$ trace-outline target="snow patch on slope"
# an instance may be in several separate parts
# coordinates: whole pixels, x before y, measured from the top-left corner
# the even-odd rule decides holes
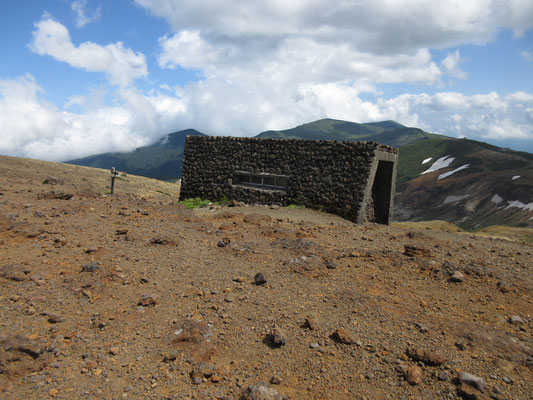
[[[504,209],[513,208],[518,208],[523,209],[529,211],[533,211],[533,202],[531,203],[525,204],[520,201],[516,200],[512,201],[508,201],[508,206]]]
[[[504,199],[500,196],[497,194],[496,194],[491,198],[491,202],[492,202],[496,204],[500,204]]]
[[[518,176],[513,176],[512,179],[513,181],[521,177],[519,176],[521,175],[516,175]]]
[[[449,204],[458,202],[465,198],[469,197],[471,195],[449,195],[451,196],[447,196],[443,203],[444,204]]]
[[[426,164],[427,163],[432,160],[432,157],[428,157],[430,158],[427,158],[422,161],[422,165]]]
[[[457,172],[467,168],[469,167],[469,164],[465,164],[465,165],[459,167],[454,170],[442,174],[436,179],[439,180],[443,179]]]
[[[448,156],[444,156],[436,160],[426,171],[422,172],[422,175],[431,172],[444,168],[448,167],[453,161],[455,157]]]

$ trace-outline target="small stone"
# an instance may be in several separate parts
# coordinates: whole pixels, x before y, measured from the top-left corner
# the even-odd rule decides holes
[[[317,348],[319,347],[319,343],[314,342],[310,344],[309,347],[313,349]]]
[[[153,294],[146,294],[142,296],[137,305],[145,307],[151,307],[155,306],[158,302],[158,296]]]
[[[55,388],[53,388],[48,391],[50,392],[48,392],[51,397],[55,397],[59,394],[59,390]]]
[[[48,318],[47,320],[48,322],[53,324],[58,323],[64,322],[64,318],[60,316],[53,314],[48,314]]]
[[[446,362],[446,359],[438,354],[430,351],[419,349],[411,348],[406,349],[406,355],[412,359],[416,361],[420,361],[427,365],[438,366]]]
[[[48,184],[52,185],[63,184],[63,180],[53,176],[48,176],[43,180],[43,184]]]
[[[82,271],[80,272],[88,272],[93,273],[97,271],[100,268],[98,263],[94,262],[90,262],[83,265],[82,266]]]
[[[479,390],[479,391],[483,391],[485,389],[485,385],[484,380],[480,377],[464,372],[460,372],[459,374],[459,378],[460,382],[473,387]]]
[[[193,382],[193,383],[197,385],[202,383],[204,378],[208,378],[212,376],[214,372],[213,366],[209,364],[204,362],[200,362],[200,363],[195,364],[192,371],[190,375]]]
[[[512,289],[511,285],[508,282],[504,281],[499,281],[497,284],[498,289],[503,293],[507,293],[511,291]]]
[[[234,283],[235,282],[241,283],[245,281],[246,279],[245,277],[239,276],[233,279]]]
[[[346,331],[343,327],[339,328],[330,335],[331,339],[338,343],[349,344],[353,344],[356,342],[352,335]]]
[[[119,352],[119,348],[115,346],[109,349],[109,353],[112,355],[117,355]]]
[[[128,229],[124,228],[120,229],[117,229],[116,231],[116,235],[126,235],[128,233]]]
[[[449,380],[449,374],[445,371],[440,371],[437,376],[438,380],[442,381],[446,381]]]
[[[421,369],[417,366],[416,365],[410,367],[405,371],[404,376],[407,382],[412,385],[417,385],[421,383],[422,379],[422,373]]]
[[[270,337],[272,341],[273,344],[279,347],[280,346],[285,345],[288,339],[286,333],[277,325],[275,325],[270,331]]]
[[[510,384],[512,384],[512,379],[506,376],[502,377],[502,379],[505,383]]]
[[[450,282],[459,283],[464,281],[465,276],[459,271],[455,271],[451,277],[449,279]]]
[[[0,275],[6,279],[18,282],[23,281],[27,279],[27,274],[31,272],[29,268],[20,264],[7,264],[0,268]]]
[[[281,380],[278,376],[274,375],[275,376],[272,376],[270,380],[270,384],[277,385],[281,384]]]
[[[224,301],[230,303],[235,302],[236,298],[235,295],[234,295],[230,293],[225,296]]]
[[[240,400],[284,400],[288,398],[281,394],[276,390],[274,388],[270,387],[263,383],[259,383],[257,384],[248,386],[241,395]]]
[[[336,269],[337,267],[337,265],[332,261],[327,261],[325,264],[326,268],[329,269]]]
[[[512,324],[523,324],[524,322],[524,321],[521,317],[517,315],[514,315],[509,318],[509,322]]]
[[[221,380],[220,376],[219,376],[215,374],[213,374],[212,376],[211,374],[210,380],[211,382],[216,383],[220,382]]]
[[[231,243],[231,240],[228,238],[224,238],[218,242],[217,245],[218,247],[223,248],[227,246]]]
[[[455,342],[455,346],[460,350],[463,351],[467,349],[467,344],[465,339],[464,338],[460,338]]]
[[[54,239],[54,243],[59,245],[63,246],[67,244],[67,240],[66,238],[61,236],[61,237],[56,238]]]
[[[259,272],[255,274],[254,279],[254,283],[257,285],[262,285],[266,283],[267,281],[263,273],[261,272]]]
[[[492,392],[496,394],[500,394],[502,391],[502,390],[496,383],[492,388]]]
[[[307,317],[304,323],[304,327],[311,330],[317,330],[319,326],[317,319],[314,317],[310,316],[308,317]]]

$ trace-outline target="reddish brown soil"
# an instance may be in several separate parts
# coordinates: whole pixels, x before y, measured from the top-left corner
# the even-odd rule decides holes
[[[337,217],[310,210],[275,210],[260,206],[188,211],[178,205],[171,185],[131,176],[117,182],[117,195],[104,195],[108,172],[0,156],[0,398],[11,399],[239,399],[247,386],[262,382],[291,399],[446,399],[473,398],[530,399],[533,392],[533,272],[531,244],[430,230],[408,230],[375,225],[358,226]],[[459,372],[468,372],[484,379],[484,392],[457,381]],[[287,342],[277,348],[269,335],[277,324]],[[64,182],[56,185],[41,183],[51,174]],[[262,271],[267,284],[254,285],[254,275]],[[449,282],[455,270],[463,273],[463,282]],[[53,194],[74,194],[68,201]]]

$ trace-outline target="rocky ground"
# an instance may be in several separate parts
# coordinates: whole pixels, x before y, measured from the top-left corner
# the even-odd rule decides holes
[[[434,230],[367,225],[361,227],[337,217],[310,210],[273,209],[262,206],[186,210],[176,204],[175,185],[129,176],[117,181],[117,195],[106,194],[107,171],[0,156],[0,399],[375,399],[531,399],[533,394],[533,261],[531,244]]]

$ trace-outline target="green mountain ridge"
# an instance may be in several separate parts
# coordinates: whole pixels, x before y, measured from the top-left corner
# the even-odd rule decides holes
[[[323,119],[317,121],[301,125],[297,127],[290,129],[278,131],[267,131],[255,136],[261,138],[282,138],[314,140],[362,141],[373,141],[392,146],[398,147],[424,139],[431,138],[439,135],[428,133],[420,129],[406,127],[393,121],[384,121],[380,122],[363,124],[333,119]]]
[[[191,135],[197,135],[204,136],[206,135],[193,129],[188,129],[169,134],[159,140],[155,143],[151,145],[138,148],[131,152],[123,153],[105,153],[68,161],[65,163],[107,169],[114,167],[118,170],[132,174],[163,180],[175,180],[181,178],[182,162],[186,136]]]
[[[333,119],[323,119],[285,130],[261,132],[256,138],[275,138],[320,140],[374,141],[399,148],[399,154],[394,219],[400,221],[441,219],[471,230],[479,229],[489,225],[500,225],[533,227],[533,154],[501,148],[482,142],[429,133],[417,128],[406,127],[393,121],[386,121],[363,124]],[[195,130],[189,129],[167,135],[152,145],[139,148],[129,153],[107,153],[69,161],[68,163],[101,168],[114,168],[129,173],[164,180],[180,179],[185,139],[187,135],[205,135]],[[435,161],[444,157],[453,157],[451,164],[434,172],[423,174]],[[451,172],[462,167],[462,169],[440,180],[442,174]],[[429,162],[422,164],[429,157]]]

